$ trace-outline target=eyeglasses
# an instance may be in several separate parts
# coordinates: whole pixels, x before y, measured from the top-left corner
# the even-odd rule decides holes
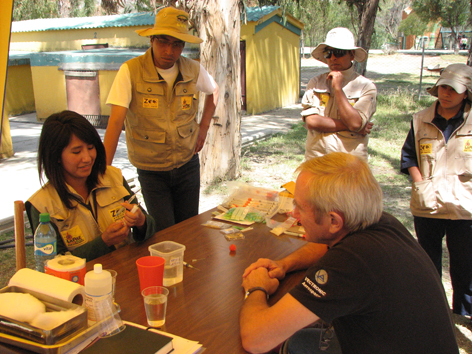
[[[349,51],[345,50],[338,49],[334,49],[330,48],[332,49],[327,49],[323,50],[323,54],[324,58],[329,59],[330,59],[333,54],[336,58],[341,58],[345,56]]]
[[[184,48],[185,44],[185,42],[183,41],[178,40],[178,41],[171,42],[161,37],[157,36],[151,36],[153,37],[151,38],[156,40],[158,45],[162,47],[166,47],[171,46],[173,50],[174,49],[180,49]]]
[[[319,348],[322,352],[328,349],[330,345],[330,341],[333,339],[334,335],[334,330],[331,324],[330,326],[329,324],[328,328],[324,329],[323,326],[323,322],[320,331],[320,335]]]

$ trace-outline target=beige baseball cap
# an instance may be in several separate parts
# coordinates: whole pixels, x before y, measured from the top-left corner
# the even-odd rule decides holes
[[[472,67],[467,66],[466,64],[456,63],[448,66],[442,71],[440,77],[434,86],[426,91],[433,96],[438,97],[438,86],[447,85],[453,88],[458,94],[464,93],[467,89],[468,93],[467,95],[470,102],[472,99]]]
[[[316,59],[322,62],[327,64],[327,60],[328,59],[324,58],[323,52],[327,46],[328,47],[345,50],[350,50],[354,51],[354,59],[358,62],[364,62],[367,58],[367,52],[363,48],[355,46],[354,36],[350,30],[346,28],[342,27],[338,27],[333,29],[328,32],[326,38],[325,42],[320,44],[316,47],[312,53],[312,56]]]
[[[189,15],[186,11],[179,10],[173,7],[167,7],[162,9],[156,14],[154,27],[152,28],[137,30],[136,31],[140,36],[167,35],[181,40],[185,42],[194,43],[198,44],[203,42],[202,39],[189,33]]]

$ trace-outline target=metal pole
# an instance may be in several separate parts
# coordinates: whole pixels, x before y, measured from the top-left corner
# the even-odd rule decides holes
[[[421,97],[422,84],[423,70],[424,58],[425,42],[423,37],[422,44],[422,56],[421,65],[420,82],[418,96],[418,101]]]

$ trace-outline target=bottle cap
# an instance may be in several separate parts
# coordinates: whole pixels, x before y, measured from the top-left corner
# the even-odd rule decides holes
[[[49,213],[41,213],[39,219],[41,223],[45,223],[50,221],[50,217]]]
[[[102,264],[97,263],[97,264],[94,265],[94,273],[98,274],[101,273],[102,273]]]

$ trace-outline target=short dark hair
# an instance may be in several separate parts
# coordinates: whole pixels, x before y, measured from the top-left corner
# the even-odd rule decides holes
[[[91,190],[98,185],[98,178],[106,172],[106,154],[104,146],[97,131],[87,119],[76,112],[66,110],[61,112],[53,114],[47,118],[43,125],[39,141],[38,153],[37,157],[38,171],[41,184],[43,180],[43,173],[56,190],[61,200],[67,208],[72,209],[72,201],[77,199],[69,190],[66,185],[62,163],[62,153],[64,149],[70,142],[72,135],[74,135],[82,141],[95,147],[97,154],[92,170],[86,182],[89,190]]]

